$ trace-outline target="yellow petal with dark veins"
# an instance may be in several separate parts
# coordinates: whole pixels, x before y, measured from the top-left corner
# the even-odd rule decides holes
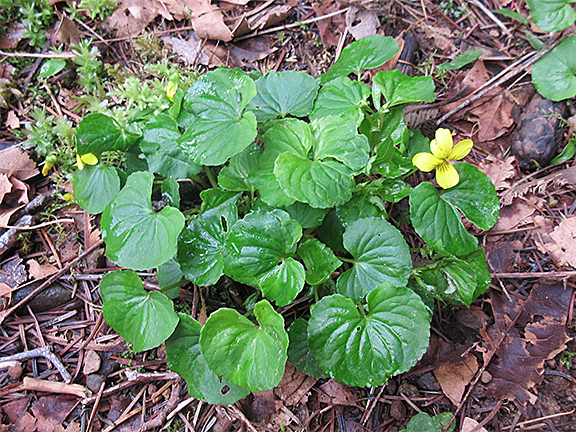
[[[424,172],[430,172],[440,164],[443,162],[442,160],[429,153],[422,152],[417,154],[413,157],[412,163],[420,170]]]
[[[455,168],[447,161],[443,161],[437,168],[436,173],[436,179],[438,183],[443,189],[447,189],[456,186],[459,182],[459,175]]]

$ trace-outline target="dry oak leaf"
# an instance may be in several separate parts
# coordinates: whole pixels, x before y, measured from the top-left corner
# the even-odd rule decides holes
[[[27,263],[29,267],[28,272],[32,279],[42,279],[46,277],[56,273],[58,270],[56,267],[50,264],[45,264],[41,265],[35,259],[30,259]]]
[[[544,225],[543,216],[535,216],[535,222],[547,231],[535,239],[537,246],[542,252],[550,254],[554,259],[562,265],[570,266],[576,269],[576,215],[565,219],[556,227],[551,231]]]
[[[478,125],[478,136],[477,141],[484,142],[492,141],[502,136],[510,131],[514,124],[514,120],[512,116],[512,111],[515,106],[499,88],[489,92],[481,99],[482,103],[475,105],[468,113],[466,117],[470,121]]]
[[[450,345],[441,339],[440,344],[439,362],[433,373],[446,396],[451,400],[454,405],[458,405],[461,401],[466,388],[474,377],[478,369],[478,362],[475,356],[469,353],[463,356],[452,342]]]
[[[306,403],[308,400],[308,396],[311,389],[317,381],[317,379],[303,373],[296,368],[290,363],[287,362],[285,372],[281,381],[274,390],[275,395],[281,399],[287,407],[294,406],[300,403]]]
[[[510,179],[516,175],[516,170],[514,166],[515,157],[511,156],[504,159],[499,158],[489,155],[486,160],[481,163],[478,167],[479,170],[488,176],[494,185],[497,191],[509,188],[510,186]]]
[[[14,177],[21,181],[25,181],[40,173],[39,172],[36,167],[36,163],[29,157],[26,151],[17,146],[13,146],[1,151],[0,152],[0,173],[8,176],[9,177]]]

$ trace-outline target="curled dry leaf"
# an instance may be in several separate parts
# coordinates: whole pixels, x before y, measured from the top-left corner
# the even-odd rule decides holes
[[[511,156],[504,159],[499,158],[489,155],[486,160],[481,163],[478,167],[479,170],[488,176],[494,185],[497,191],[506,189],[510,187],[510,179],[516,175],[516,170],[513,164],[515,158]]]
[[[554,259],[562,265],[569,266],[576,269],[576,215],[563,220],[559,225],[551,230],[551,223],[546,223],[545,218],[537,215],[534,219],[536,224],[541,228],[542,232],[538,233],[540,235],[535,235],[535,241],[538,247],[542,252],[550,254]]]

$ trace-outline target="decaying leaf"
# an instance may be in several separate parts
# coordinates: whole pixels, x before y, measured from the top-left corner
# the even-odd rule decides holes
[[[316,22],[321,40],[323,44],[326,48],[335,47],[338,45],[342,32],[346,25],[344,15],[336,15],[329,18]],[[312,5],[317,16],[323,16],[338,11],[341,4],[333,0],[329,0],[321,2],[313,2]]]
[[[558,262],[562,265],[570,266],[576,269],[576,216],[574,216],[564,219],[559,225],[552,229],[552,223],[541,216],[536,216],[534,219],[536,224],[541,228],[541,231],[535,233],[535,242],[541,251],[549,254]]]
[[[535,206],[526,200],[522,199],[514,201],[510,204],[503,207],[500,211],[499,217],[497,222],[491,230],[493,232],[497,232],[506,231],[520,227],[532,221],[531,217],[535,211]]]
[[[38,174],[40,174],[36,167],[36,163],[32,160],[24,150],[17,146],[14,146],[7,149],[0,151],[0,173],[8,176],[8,177],[12,176],[21,181],[25,181]]]
[[[499,158],[489,155],[486,160],[481,163],[478,167],[478,169],[488,176],[494,185],[497,191],[499,191],[510,187],[510,179],[516,175],[516,170],[513,164],[514,158],[511,156],[504,159]]]
[[[489,363],[486,369],[492,376],[492,380],[481,390],[484,395],[507,400],[515,399],[522,404],[535,403],[537,399],[535,385],[540,384],[543,378],[545,361],[552,358],[565,349],[568,338],[565,328],[572,291],[564,288],[562,284],[547,284],[537,283],[525,300],[511,293],[509,299],[498,293],[494,293],[490,301],[493,310],[494,324],[488,328],[479,330],[484,342],[482,350],[484,361]]]
[[[380,20],[378,15],[375,11],[364,9],[360,9],[355,6],[350,6],[348,11],[345,16],[347,29],[356,41],[364,37],[376,34],[380,24]]]
[[[437,366],[434,372],[436,378],[446,396],[451,400],[454,405],[458,405],[461,401],[466,388],[474,376],[478,369],[478,363],[476,357],[471,353],[464,354],[466,347],[462,347],[461,353],[453,342],[450,344],[440,339],[440,349]]]
[[[55,273],[59,270],[56,267],[50,264],[39,264],[35,259],[30,259],[27,263],[29,267],[28,271],[32,279],[42,279]]]
[[[309,392],[318,379],[306,375],[294,367],[291,363],[287,363],[284,375],[278,386],[274,389],[274,393],[283,401],[286,406],[294,406],[300,403],[307,403]]]

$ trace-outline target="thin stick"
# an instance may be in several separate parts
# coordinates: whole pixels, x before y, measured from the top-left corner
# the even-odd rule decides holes
[[[224,407],[229,409],[233,412],[232,416],[243,422],[248,429],[252,432],[258,432],[255,428],[242,412],[235,406],[233,405],[229,405],[228,407]]]
[[[105,385],[105,382],[102,382],[100,388],[96,397],[96,401],[95,402],[88,421],[88,425],[87,428],[88,432],[92,431],[91,430],[95,415],[100,402]]]
[[[23,381],[23,386],[18,390],[29,390],[47,392],[51,393],[70,394],[82,398],[84,398],[91,394],[90,390],[85,387],[78,384],[67,384],[59,382],[38,379],[30,377],[25,377]]]
[[[60,219],[52,221],[45,222],[37,225],[27,226],[16,226],[4,225],[0,225],[0,228],[6,229],[23,230],[33,230],[43,228],[52,225],[62,223],[71,223],[75,222],[75,220],[70,218],[62,218],[64,219]]]
[[[572,411],[554,414],[547,416],[529,420],[522,422],[517,424],[516,427],[520,427],[528,426],[529,424],[544,420],[546,420],[563,416],[572,414],[576,411],[573,409]],[[507,426],[502,428],[502,430],[507,430],[511,428],[511,426]]]
[[[73,260],[69,262],[66,266],[50,277],[46,281],[33,291],[27,296],[15,305],[1,312],[0,313],[0,324],[2,324],[6,317],[13,313],[17,309],[24,304],[25,304],[40,292],[45,289],[88,254],[104,243],[105,242],[101,239],[93,245],[83,253]]]
[[[553,272],[530,272],[508,273],[491,273],[491,277],[497,278],[510,279],[528,279],[532,278],[555,279],[563,279],[567,278],[576,277],[576,271],[557,271]]]
[[[56,355],[51,351],[49,345],[44,347],[38,348],[31,350],[15,354],[11,356],[0,358],[0,362],[20,361],[34,358],[39,357],[43,357],[50,361],[53,365],[59,372],[62,377],[66,383],[70,383],[72,378],[64,366]]]
[[[75,58],[76,56],[75,54],[70,52],[62,53],[50,53],[46,54],[38,53],[25,53],[21,52],[11,53],[0,50],[0,55],[8,57],[21,57],[44,58]]]
[[[508,37],[512,37],[511,33],[508,29],[490,10],[483,4],[478,0],[468,0],[469,2],[473,4],[479,8],[499,27],[505,32]]]
[[[400,395],[405,402],[407,403],[415,410],[419,413],[422,413],[422,410],[409,399],[404,393],[400,392]]]

